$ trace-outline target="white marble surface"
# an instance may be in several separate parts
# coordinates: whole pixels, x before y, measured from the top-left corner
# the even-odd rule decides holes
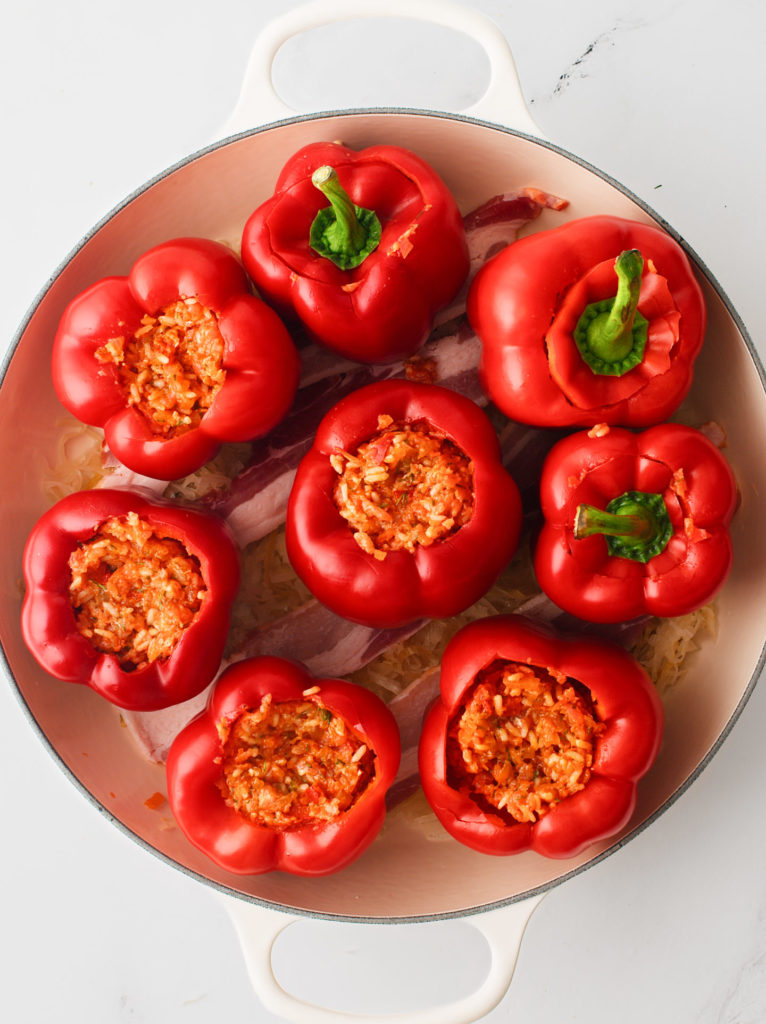
[[[510,40],[531,111],[546,136],[612,174],[673,224],[711,268],[764,355],[763,259],[760,249],[766,217],[763,50],[766,8],[759,0],[586,0],[476,1],[472,4],[494,18]],[[118,201],[158,171],[212,140],[234,104],[252,42],[271,14],[296,6],[288,0],[134,1],[35,0],[4,14],[2,81],[5,144],[2,165],[1,346],[9,343],[30,302],[77,240]],[[616,855],[549,893],[531,919],[511,990],[486,1021],[698,1024],[758,1024],[766,1019],[766,817],[763,812],[766,766],[762,751],[766,693],[762,682],[720,752],[687,793],[652,826]],[[275,1022],[250,989],[231,924],[216,894],[148,855],[108,823],[65,779],[32,732],[7,685],[0,688],[2,839],[0,846],[0,1019],[11,1024],[124,1024],[195,1024],[220,1020]],[[276,958],[284,980],[320,996],[340,982],[348,993],[346,1005],[367,1012],[427,1006],[469,991],[483,977],[485,951],[468,925],[367,927],[308,922],[281,941]],[[355,90],[353,105],[385,104],[453,108],[479,96],[486,68],[473,50],[420,57],[420,34],[376,33],[380,59],[366,38],[373,82]],[[286,99],[300,106],[347,106],[348,72],[310,59],[310,44],[280,59],[277,71]],[[306,80],[322,64],[329,79],[324,94]]]

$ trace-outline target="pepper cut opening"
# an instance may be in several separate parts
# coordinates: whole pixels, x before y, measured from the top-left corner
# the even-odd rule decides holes
[[[448,782],[456,789],[468,792],[483,809],[501,813],[510,822],[534,823],[562,800],[585,788],[590,778],[597,739],[606,727],[599,721],[588,689],[576,681],[544,668],[506,661],[489,667],[479,675],[449,727],[447,739]]]
[[[222,744],[220,789],[227,804],[252,823],[280,831],[290,831],[313,824],[334,821],[353,806],[370,783],[375,774],[375,754],[344,720],[317,701],[308,699],[273,702],[271,695],[266,695],[256,710],[243,710],[235,719],[219,723],[218,728]]]
[[[153,316],[144,314],[139,328],[131,337],[115,336],[95,351],[98,362],[116,365],[120,383],[128,402],[142,414],[155,434],[174,438],[198,426],[225,379],[223,364],[225,344],[219,329],[217,315],[194,298],[181,298]]]
[[[122,517],[114,517],[104,521],[93,536],[73,549],[68,562],[70,572],[69,595],[75,615],[76,628],[99,652],[115,655],[123,669],[133,671],[171,654],[184,632],[194,621],[206,595],[206,588],[198,559],[177,539],[163,536],[133,511]]]
[[[382,561],[390,551],[403,549],[413,553],[418,546],[429,546],[454,533],[471,520],[474,501],[473,483],[474,465],[463,451],[428,421],[395,422],[389,414],[378,416],[378,432],[353,453],[338,450],[329,459],[338,476],[333,493],[335,503],[342,517],[347,520],[357,543],[365,552]]]

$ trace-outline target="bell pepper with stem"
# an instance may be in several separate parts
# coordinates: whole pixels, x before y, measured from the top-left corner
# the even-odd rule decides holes
[[[306,876],[324,875],[338,870],[357,858],[374,840],[385,819],[385,795],[398,770],[400,755],[399,732],[392,714],[380,699],[362,687],[341,680],[315,678],[302,665],[284,659],[266,656],[242,661],[230,666],[215,684],[207,708],[174,739],[167,760],[168,797],[174,817],[189,841],[225,870],[240,874],[255,874],[275,870]],[[263,823],[235,805],[224,774],[225,741],[242,718],[263,709],[271,718],[271,729],[259,738],[266,743],[279,742],[280,716],[285,708],[289,715],[304,716],[316,707],[323,722],[347,739],[331,756],[323,752],[323,738],[298,736],[293,720],[282,735],[286,777],[277,784],[272,777],[276,768],[263,762],[248,761],[262,786],[261,805],[268,808],[267,797],[297,816],[300,799],[293,801],[284,793],[308,792],[307,801],[323,802],[323,792],[312,793],[314,786],[324,791],[332,786],[332,763],[337,774],[340,758],[345,773],[349,768],[346,746],[359,758],[359,751],[373,755],[366,784],[340,813],[312,819],[309,815],[284,826]],[[312,749],[318,749],[321,764],[312,764]],[[290,729],[297,733],[290,741]]]
[[[729,525],[739,496],[732,472],[721,452],[705,435],[691,427],[669,422],[637,434],[622,428],[599,428],[570,435],[553,446],[543,466],[540,489],[543,522],[533,561],[539,585],[558,606],[584,620],[603,623],[628,621],[646,614],[669,618],[691,612],[711,600],[727,578],[733,560]]]
[[[260,292],[285,318],[297,317],[314,340],[350,359],[367,363],[386,363],[414,354],[428,336],[435,312],[454,298],[468,274],[469,262],[463,222],[455,200],[435,170],[415,154],[400,147],[380,145],[356,151],[335,143],[312,143],[295,153],[280,172],[273,196],[255,210],[244,227],[241,259]]]
[[[106,443],[118,460],[139,474],[169,481],[194,472],[215,455],[223,442],[247,441],[268,433],[288,412],[296,393],[300,366],[297,352],[287,329],[273,310],[252,294],[243,266],[226,246],[208,239],[180,238],[160,244],[140,256],[127,276],[102,278],[72,300],[63,313],[54,341],[52,364],[53,381],[59,399],[71,413],[84,422],[104,429]],[[200,377],[210,390],[204,406],[189,401]],[[212,333],[219,344],[220,365],[211,358]],[[153,350],[146,356],[147,335],[157,333]]]
[[[312,447],[300,463],[289,499],[286,524],[287,552],[294,569],[315,597],[339,615],[362,624],[384,628],[403,625],[425,617],[443,618],[455,615],[480,598],[495,581],[516,550],[521,530],[521,501],[516,483],[502,465],[498,438],[484,411],[470,400],[441,386],[391,379],[361,388],[336,404],[319,425]],[[473,508],[468,522],[430,544],[377,553],[363,549],[335,501],[335,489],[339,474],[332,460],[374,439],[382,414],[399,424],[425,423],[464,454],[472,465]],[[388,441],[378,443],[381,476],[395,476],[398,468],[386,462]],[[395,503],[412,501],[405,489]]]
[[[706,324],[705,299],[684,250],[670,235],[653,225],[609,216],[595,216],[574,220],[557,228],[529,235],[490,259],[479,272],[468,293],[468,316],[482,344],[480,374],[486,394],[513,420],[539,426],[590,426],[602,422],[639,428],[665,421],[680,406],[692,383],[694,362],[702,345]]]
[[[419,747],[419,767],[424,793],[441,824],[456,839],[480,853],[505,856],[530,850],[551,858],[572,858],[592,844],[617,834],[629,821],[636,806],[637,782],[651,767],[659,750],[663,724],[662,704],[646,672],[624,649],[608,641],[557,635],[548,627],[517,614],[479,619],[462,628],[448,644],[441,663],[440,696],[425,716]],[[462,769],[472,761],[471,747],[459,729],[475,690],[506,674],[543,686],[543,695],[531,711],[518,704],[520,688],[491,696],[482,728],[492,733],[489,743],[485,732],[479,749],[498,744],[493,762],[481,764],[484,776]],[[569,754],[564,735],[559,746],[555,736],[591,714],[591,738],[579,740],[575,751]],[[494,772],[498,793],[517,793],[525,812],[513,815],[502,798],[493,803],[486,799],[487,777]],[[560,765],[568,757],[580,780],[566,796],[552,792],[561,785]],[[555,704],[553,693],[560,694],[560,707]],[[556,724],[560,714],[567,726]]]
[[[24,641],[40,665],[55,678],[88,686],[114,704],[127,709],[146,711],[168,707],[196,696],[210,683],[218,670],[229,625],[230,612],[240,581],[239,551],[225,523],[216,516],[133,491],[104,488],[71,493],[49,509],[36,523],[26,543],[23,566],[26,585],[21,622]],[[69,561],[82,545],[90,542],[109,520],[123,521],[134,516],[133,525],[150,529],[155,536],[177,542],[196,563],[205,591],[193,620],[185,626],[171,652],[139,667],[121,662],[120,652],[112,653],[98,647],[79,629],[70,589],[73,576]],[[134,595],[136,590],[120,575],[140,567],[141,553],[131,555],[132,566],[113,564],[114,580],[95,573],[91,585],[111,596],[108,614],[119,618],[122,610],[118,603],[120,588]],[[168,565],[168,585],[174,590],[181,589],[182,577]]]

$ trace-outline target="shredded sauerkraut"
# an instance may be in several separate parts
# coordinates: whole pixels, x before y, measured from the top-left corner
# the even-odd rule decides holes
[[[242,581],[232,612],[230,632],[225,653],[229,655],[237,650],[248,635],[255,630],[266,626],[299,607],[311,598],[311,594],[292,569],[287,556],[284,527],[280,527],[260,540],[249,545],[242,551]]]
[[[182,479],[170,482],[163,493],[165,497],[176,500],[194,501],[213,491],[228,489],[232,479],[246,466],[252,447],[248,442],[224,444],[216,456],[196,472]]]
[[[385,700],[389,700],[429,669],[438,665],[448,642],[463,626],[474,620],[497,614],[508,614],[516,610],[538,590],[534,580],[529,545],[523,544],[493,587],[480,599],[459,615],[445,620],[430,620],[410,638],[387,649],[362,668],[352,674],[349,678],[371,690]]]
[[[688,666],[688,656],[699,649],[705,634],[714,639],[717,632],[717,617],[715,602],[711,603],[686,615],[668,619],[653,619],[647,624],[639,637],[630,647],[631,653],[644,667],[662,695],[678,684]]]

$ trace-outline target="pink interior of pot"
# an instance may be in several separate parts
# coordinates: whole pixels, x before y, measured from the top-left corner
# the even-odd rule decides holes
[[[651,221],[644,210],[612,184],[555,150],[492,128],[439,116],[377,113],[309,119],[250,135],[199,157],[155,183],[118,211],[81,247],[46,292],[23,333],[0,390],[0,461],[14,484],[14,505],[5,510],[0,600],[0,631],[9,665],[23,697],[49,742],[74,776],[119,821],[157,851],[207,879],[258,898],[317,913],[359,917],[408,917],[453,913],[509,899],[559,879],[604,851],[608,843],[570,861],[549,861],[530,853],[508,859],[479,856],[450,839],[422,806],[394,811],[371,849],[353,865],[334,876],[312,881],[279,874],[242,879],[218,870],[185,840],[168,813],[149,810],[143,801],[165,787],[163,769],[138,757],[116,709],[89,691],[52,680],[38,668],[21,641],[18,624],[21,595],[21,552],[30,527],[48,504],[41,485],[48,464],[54,461],[63,411],[54,395],[48,372],[51,344],[58,318],[67,301],[100,276],[126,272],[137,255],[150,246],[177,235],[201,235],[237,244],[245,218],[271,191],[279,169],[293,151],[312,140],[341,139],[353,148],[384,141],[410,147],[438,168],[464,211],[497,193],[532,185],[567,198],[571,205],[562,213],[545,212],[532,228],[536,231],[585,214],[604,213]],[[690,658],[687,674],[666,700],[666,734],[658,762],[640,787],[638,808],[626,834],[656,813],[703,764],[741,704],[759,660],[766,629],[766,542],[756,498],[766,492],[766,468],[753,438],[766,436],[766,400],[757,365],[723,299],[701,272],[709,309],[708,339],[697,367],[693,391],[679,417],[695,425],[714,420],[726,430],[726,454],[741,485],[742,501],[734,522],[735,566],[718,600],[718,634]]]

